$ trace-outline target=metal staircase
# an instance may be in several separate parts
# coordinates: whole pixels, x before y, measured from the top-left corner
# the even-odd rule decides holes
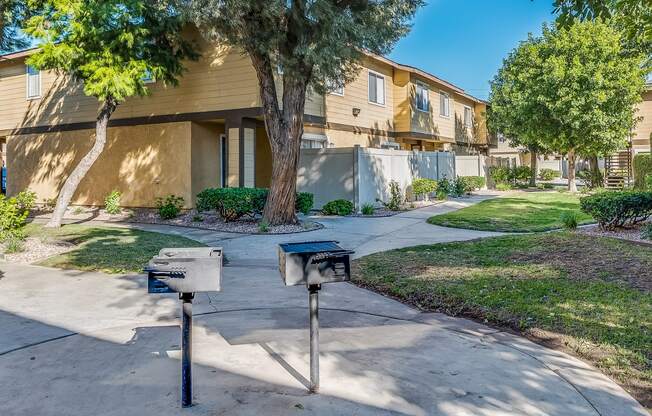
[[[631,185],[633,178],[632,157],[631,150],[624,150],[613,154],[605,158],[605,187],[611,189],[620,189],[625,188]]]

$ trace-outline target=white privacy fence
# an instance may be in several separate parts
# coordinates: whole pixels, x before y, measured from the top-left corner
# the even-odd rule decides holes
[[[377,200],[387,201],[389,197],[389,183],[394,180],[398,183],[404,196],[409,190],[413,180],[419,178],[441,179],[445,176],[451,179],[455,177],[456,163],[454,154],[449,152],[426,152],[355,147],[348,148],[301,149],[297,181],[298,190],[313,193],[315,197],[315,208],[319,208],[329,201],[336,199],[344,199],[352,201],[358,210],[365,203],[376,204]]]

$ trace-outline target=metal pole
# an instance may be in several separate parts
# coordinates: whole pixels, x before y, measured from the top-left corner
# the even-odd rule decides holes
[[[318,305],[318,292],[321,288],[320,285],[309,285],[309,300],[310,322],[310,392],[317,393],[319,389],[319,328]]]
[[[192,301],[194,297],[194,293],[181,293],[182,305],[182,385],[181,389],[182,397],[182,407],[188,407],[192,406],[192,364],[191,360],[192,354]]]

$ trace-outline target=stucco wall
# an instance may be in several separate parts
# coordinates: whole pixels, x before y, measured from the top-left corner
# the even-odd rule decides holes
[[[219,138],[224,132],[224,126],[213,123],[192,123],[191,130],[191,175],[192,185],[191,190],[193,205],[196,201],[196,195],[204,189],[218,187],[221,179]]]
[[[154,206],[154,198],[172,193],[183,197],[189,207],[191,202],[191,173],[189,168],[191,161],[191,122],[109,128],[106,149],[81,183],[73,199],[72,204],[89,205],[103,205],[105,196],[115,188],[123,193],[121,204],[128,207]],[[38,202],[55,197],[67,176],[92,145],[95,130],[78,130],[67,132],[13,136],[8,137],[8,192],[11,196],[24,189],[29,189],[37,193]]]

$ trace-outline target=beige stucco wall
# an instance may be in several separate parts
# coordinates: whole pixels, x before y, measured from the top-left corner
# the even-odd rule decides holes
[[[220,140],[219,142],[220,135],[224,133],[224,125],[213,123],[191,123],[191,190],[193,205],[196,201],[196,195],[204,189],[218,187],[221,182]]]
[[[72,204],[89,205],[103,205],[105,196],[115,188],[123,193],[121,205],[131,207],[154,206],[155,198],[169,194],[181,195],[189,208],[192,200],[191,187],[191,122],[109,128],[106,149],[81,183],[73,198]],[[95,130],[79,130],[67,132],[13,136],[8,137],[8,191],[11,196],[25,188],[37,192],[38,202],[55,197],[70,172],[92,145]]]

